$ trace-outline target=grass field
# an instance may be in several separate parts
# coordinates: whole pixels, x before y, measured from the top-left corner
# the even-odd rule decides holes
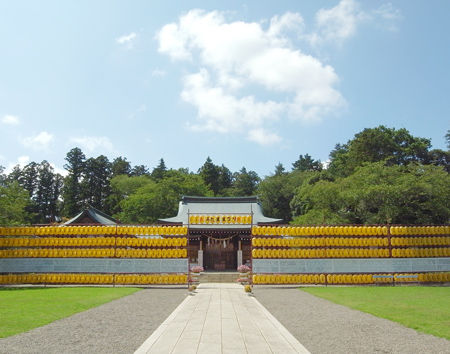
[[[63,287],[65,288],[6,288],[0,289],[0,338],[6,337],[32,329],[85,310],[133,293],[140,289],[134,288],[91,288],[87,287],[75,288]]]
[[[345,306],[365,312],[400,323],[405,326],[426,333],[445,338],[450,339],[450,287],[327,287],[320,288],[302,288],[303,291]]]

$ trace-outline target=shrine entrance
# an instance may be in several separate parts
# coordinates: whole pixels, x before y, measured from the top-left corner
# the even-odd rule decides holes
[[[234,237],[221,239],[204,236],[202,241],[204,246],[203,265],[206,271],[215,271],[236,270],[237,266],[238,237]]]

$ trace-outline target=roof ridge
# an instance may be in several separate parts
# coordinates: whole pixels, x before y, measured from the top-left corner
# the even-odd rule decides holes
[[[185,203],[207,202],[218,203],[258,203],[259,201],[257,196],[232,197],[212,197],[192,196],[182,196],[182,202]]]

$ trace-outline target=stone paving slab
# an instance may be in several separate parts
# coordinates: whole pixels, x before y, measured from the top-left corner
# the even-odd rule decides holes
[[[231,353],[235,354],[246,353],[281,353],[285,354],[294,353],[310,353],[307,349],[260,304],[254,297],[247,295],[240,284],[206,283],[200,285],[195,295],[187,297],[141,346],[135,353],[139,354],[150,353],[162,353],[166,354],[189,353],[197,354],[204,353],[212,354],[217,353]]]

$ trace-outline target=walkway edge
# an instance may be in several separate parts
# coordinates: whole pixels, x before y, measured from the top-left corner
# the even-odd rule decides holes
[[[252,297],[252,298],[256,304],[269,320],[278,328],[280,332],[283,336],[295,350],[299,353],[310,354],[310,353],[284,326],[254,297]]]
[[[169,324],[177,315],[188,302],[192,299],[189,294],[175,309],[164,321],[145,341],[134,353],[137,354],[144,354],[148,352],[154,343],[158,340],[161,335],[165,330]]]

